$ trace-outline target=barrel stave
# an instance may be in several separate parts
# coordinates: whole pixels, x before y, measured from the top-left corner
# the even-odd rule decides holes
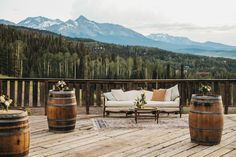
[[[48,120],[49,130],[55,132],[70,132],[74,130],[76,121],[77,110],[77,106],[76,99],[74,91],[50,91],[49,94],[47,110],[47,116]]]
[[[15,157],[19,156],[23,156],[27,155],[29,151],[30,139],[30,135],[28,119],[27,113],[23,111],[14,110],[10,110],[9,113],[1,113],[0,118],[0,157],[3,156],[11,156]]]
[[[208,97],[204,96],[204,97],[193,95],[191,100],[189,116],[189,127],[191,139],[192,142],[204,145],[214,145],[220,143],[223,129],[223,125],[224,121],[223,116],[223,107],[222,100],[220,96],[216,97],[210,96],[212,97]]]

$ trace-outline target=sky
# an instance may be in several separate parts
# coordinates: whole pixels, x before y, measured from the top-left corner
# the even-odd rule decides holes
[[[152,33],[165,33],[176,36],[184,36],[190,38],[191,40],[203,42],[208,41],[213,41],[236,46],[236,0],[0,0],[0,19],[5,19],[14,22],[19,22],[27,17],[44,16],[53,19],[60,19],[64,21],[71,19],[75,20],[77,18],[81,15],[83,15],[89,19],[101,23],[105,22],[123,25],[145,35]]]

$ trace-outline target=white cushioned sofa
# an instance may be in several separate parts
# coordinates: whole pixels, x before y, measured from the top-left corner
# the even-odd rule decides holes
[[[181,118],[182,111],[182,107],[180,104],[180,100],[178,88],[178,85],[177,85],[166,90],[165,95],[165,97],[163,101],[153,101],[153,91],[141,90],[132,90],[123,92],[123,90],[119,89],[115,89],[110,92],[104,93],[104,105],[103,116],[108,115],[112,112],[123,112],[128,113],[128,112],[132,113],[132,112],[136,106],[134,104],[136,98],[137,100],[137,97],[140,97],[142,93],[145,93],[146,99],[147,104],[143,105],[146,107],[158,107],[161,113],[179,113]]]

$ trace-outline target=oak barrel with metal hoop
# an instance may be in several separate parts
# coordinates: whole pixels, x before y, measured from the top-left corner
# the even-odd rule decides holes
[[[192,142],[204,145],[215,145],[220,143],[223,129],[224,119],[223,113],[224,113],[223,105],[221,96],[202,96],[193,94],[191,100],[189,116],[189,127],[191,139]]]
[[[0,111],[0,157],[18,157],[27,156],[29,151],[30,141],[30,134],[29,127],[28,116],[27,112],[19,110],[9,110],[8,112],[6,111]]]
[[[76,122],[77,110],[77,104],[76,100],[75,91],[54,91],[50,90],[49,93],[47,107],[47,117],[48,121],[49,131],[56,132],[70,132],[74,130]]]

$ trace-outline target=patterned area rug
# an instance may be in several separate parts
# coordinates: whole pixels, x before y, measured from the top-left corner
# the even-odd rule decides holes
[[[100,118],[92,119],[92,124],[93,122],[94,129],[99,129],[114,128],[118,129],[127,128],[147,128],[147,129],[151,128],[155,128],[159,129],[161,128],[165,129],[172,128],[188,128],[188,118],[186,117],[182,117],[184,118],[159,118],[159,120],[158,125],[155,120],[149,119],[142,119],[138,120],[138,122],[136,125],[134,118]]]

